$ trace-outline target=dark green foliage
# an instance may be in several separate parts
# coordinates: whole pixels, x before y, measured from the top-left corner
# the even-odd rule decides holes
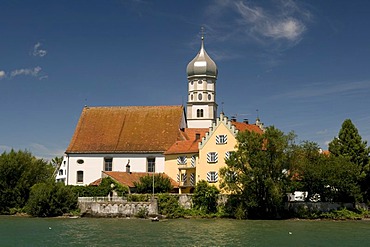
[[[365,199],[370,200],[370,166],[369,162],[370,156],[370,149],[367,145],[367,141],[362,141],[362,137],[360,136],[357,129],[351,121],[350,119],[346,119],[343,123],[338,135],[339,136],[329,143],[329,150],[331,154],[337,157],[341,157],[346,159],[359,167],[360,171],[360,182],[362,192]]]
[[[62,183],[39,183],[32,186],[32,187],[29,199],[26,206],[26,212],[33,216],[43,217],[60,216],[73,210],[77,209],[77,196],[73,192],[71,188],[66,186]]]
[[[128,194],[127,197],[127,201],[134,202],[144,202],[148,201],[152,198],[152,194]]]
[[[322,201],[349,202],[357,202],[362,200],[361,196],[359,183],[360,173],[359,167],[344,157],[329,155],[324,155],[320,153],[317,144],[309,142],[304,142],[303,144],[295,148],[295,159],[292,179],[296,188],[290,191],[299,190],[308,191],[310,196],[316,193],[320,194]]]
[[[166,215],[166,217],[171,218],[176,218],[183,217],[185,213],[184,209],[179,205],[179,201],[178,195],[165,194],[161,194],[159,195],[158,196],[158,206],[159,214]]]
[[[203,181],[200,181],[196,184],[193,196],[193,204],[195,208],[200,210],[207,214],[212,213],[216,213],[217,211],[217,203],[218,199],[219,191],[214,185],[210,186],[206,181],[202,180]]]
[[[129,189],[125,186],[123,186],[115,181],[109,177],[105,177],[107,178],[103,178],[99,186],[70,186],[75,194],[79,197],[104,197],[108,196],[111,192],[115,191],[116,192],[118,196],[123,196],[127,194]]]
[[[278,217],[283,207],[283,202],[289,181],[286,174],[291,166],[293,143],[295,137],[293,133],[286,135],[279,130],[273,127],[269,127],[263,134],[259,134],[247,131],[239,133],[237,137],[238,143],[237,149],[226,162],[227,166],[219,170],[223,180],[222,187],[233,195],[233,200],[227,206],[229,207],[228,211],[234,211],[234,217],[241,218],[273,218]],[[230,182],[227,178],[231,174],[235,174],[235,181]]]
[[[53,169],[51,165],[41,159],[38,159],[26,151],[17,151],[12,150],[8,153],[5,152],[0,155],[0,214],[8,214],[12,208],[23,208],[28,200],[31,188],[35,183],[45,182],[52,179]]]
[[[329,144],[329,152],[335,156],[340,156],[348,158],[352,162],[358,166],[363,167],[367,165],[369,161],[369,148],[367,148],[367,141],[362,141],[362,137],[359,134],[357,129],[351,121],[350,119],[346,119],[343,123],[341,128],[339,132],[338,138],[336,138],[331,142]]]
[[[171,191],[173,187],[172,188],[171,182],[169,178],[165,177],[161,174],[158,174],[154,175],[154,192],[157,193],[167,193]],[[139,182],[134,182],[134,184],[136,188],[137,193],[153,193],[153,175],[146,175],[148,176],[141,177]]]

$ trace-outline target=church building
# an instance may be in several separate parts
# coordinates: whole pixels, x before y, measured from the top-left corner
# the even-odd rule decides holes
[[[261,128],[254,124],[231,122],[222,113],[217,118],[216,83],[218,71],[216,64],[206,52],[202,35],[200,49],[194,59],[187,64],[188,98],[186,108],[182,106],[146,106],[84,107],[74,133],[65,154],[63,162],[59,169],[56,179],[63,182],[67,185],[88,185],[110,173],[116,172],[120,178],[127,177],[120,173],[146,173],[165,173],[178,183],[180,193],[191,193],[197,181],[204,180],[218,185],[218,169],[225,165],[224,160],[227,156],[228,152],[233,150],[235,145],[235,136],[238,131],[248,130],[260,132]]]

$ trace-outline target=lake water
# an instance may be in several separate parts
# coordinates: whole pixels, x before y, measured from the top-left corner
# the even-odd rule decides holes
[[[28,218],[9,216],[0,216],[0,246],[370,246],[370,221],[301,221],[297,220],[271,221],[243,221],[223,219],[181,219],[152,222],[148,220],[134,219],[100,219],[88,218],[70,219],[48,218]]]

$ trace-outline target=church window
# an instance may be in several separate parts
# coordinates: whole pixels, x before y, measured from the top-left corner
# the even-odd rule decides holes
[[[191,100],[193,100],[193,93],[191,96]]]
[[[82,171],[77,171],[77,183],[83,183],[83,177],[84,173],[83,175],[84,172]]]
[[[202,80],[198,80],[198,84],[202,84]]]
[[[155,158],[153,157],[148,157],[147,160],[147,172],[155,172]]]
[[[203,117],[203,109],[197,109],[197,115],[198,119],[199,117]]]
[[[104,158],[104,171],[112,171],[113,158]]]
[[[78,159],[77,162],[79,164],[83,164],[84,162],[84,160],[82,159]]]
[[[198,100],[202,100],[202,94],[200,92],[198,95]]]
[[[63,169],[60,169],[59,171],[59,175],[63,175]]]
[[[208,94],[208,100],[211,100],[211,94]]]
[[[194,83],[194,81],[191,81],[191,85],[195,84]]]

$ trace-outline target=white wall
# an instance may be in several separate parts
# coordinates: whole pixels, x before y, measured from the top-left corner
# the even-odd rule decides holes
[[[67,172],[68,176],[65,183],[69,185],[87,185],[102,177],[101,176],[101,173],[104,169],[104,157],[113,158],[112,171],[118,171],[125,172],[128,161],[130,159],[130,172],[147,172],[147,157],[156,157],[155,172],[160,173],[164,173],[164,154],[156,154],[68,154],[66,158]],[[83,183],[77,183],[77,171],[83,171],[84,176]],[[83,164],[76,163],[79,159],[84,160]]]

